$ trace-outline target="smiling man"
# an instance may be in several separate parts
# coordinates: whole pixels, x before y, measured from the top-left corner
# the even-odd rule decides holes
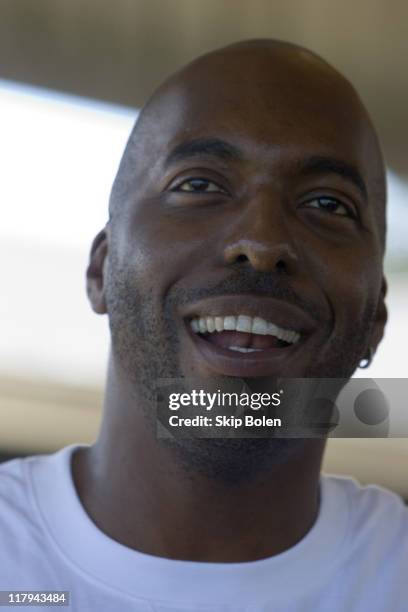
[[[2,540],[0,588],[70,590],[72,610],[248,611],[329,612],[341,611],[402,612],[408,608],[408,512],[397,495],[375,486],[361,487],[352,479],[320,475],[325,438],[171,439],[155,435],[156,384],[159,379],[203,379],[350,378],[360,363],[372,357],[383,335],[386,318],[383,260],[385,245],[385,172],[377,138],[367,113],[352,86],[323,60],[303,48],[269,39],[235,44],[199,58],[168,79],[147,102],[129,139],[111,194],[109,221],[93,242],[87,276],[87,291],[94,311],[108,315],[112,339],[102,425],[97,442],[91,447],[69,447],[54,455],[11,462],[1,469],[1,525]]]

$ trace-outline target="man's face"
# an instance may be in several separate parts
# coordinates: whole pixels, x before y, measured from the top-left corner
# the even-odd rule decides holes
[[[244,377],[350,377],[370,346],[376,348],[385,326],[382,290],[382,244],[377,209],[382,205],[376,187],[378,166],[372,134],[360,107],[347,85],[335,77],[328,68],[305,64],[272,65],[266,56],[253,59],[244,53],[192,65],[179,80],[173,80],[150,111],[135,136],[135,168],[109,242],[106,297],[112,335],[113,353],[130,381],[148,391],[159,377],[225,376]],[[286,343],[275,337],[283,332]],[[207,320],[206,331],[199,319]],[[216,323],[221,331],[211,331]]]

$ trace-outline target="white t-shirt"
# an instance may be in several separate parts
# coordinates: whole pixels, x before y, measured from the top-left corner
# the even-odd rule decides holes
[[[80,612],[341,612],[408,612],[408,510],[396,494],[376,486],[361,486],[351,478],[322,475],[320,482],[321,503],[318,517],[313,527],[299,543],[283,553],[262,560],[238,563],[216,563],[177,561],[145,554],[123,546],[102,533],[89,518],[78,499],[71,475],[71,455],[76,446],[70,446],[54,454],[13,460],[0,465],[0,590],[70,591],[70,607],[59,609]],[[40,609],[56,610],[48,606]]]

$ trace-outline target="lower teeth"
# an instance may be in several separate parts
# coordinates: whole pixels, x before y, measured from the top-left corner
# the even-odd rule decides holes
[[[263,350],[264,349],[252,348],[247,348],[241,347],[231,346],[230,345],[229,350],[232,350],[246,353],[251,352],[258,352]]]

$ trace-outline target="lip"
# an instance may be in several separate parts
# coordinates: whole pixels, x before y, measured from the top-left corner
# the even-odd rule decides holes
[[[268,349],[254,353],[243,353],[221,348],[209,342],[193,332],[189,329],[189,334],[198,352],[216,374],[228,376],[243,377],[275,376],[288,368],[304,342],[301,340],[297,343],[284,348],[274,348]]]
[[[301,309],[291,304],[274,298],[257,296],[249,294],[241,294],[239,295],[228,295],[215,298],[210,298],[199,301],[180,312],[182,318],[190,320],[196,317],[207,316],[231,316],[246,315],[252,317],[259,317],[271,322],[286,330],[295,331],[303,335],[309,335],[317,326],[317,321],[313,319]]]
[[[310,335],[317,326],[317,322],[313,321],[304,313],[296,307],[271,298],[239,295],[241,296],[225,296],[221,298],[199,301],[183,313],[188,335],[192,342],[194,349],[215,374],[236,377],[254,377],[283,375],[290,377],[295,375],[300,363],[300,357],[305,349]],[[247,353],[235,352],[215,345],[192,331],[190,324],[192,318],[200,316],[224,316],[243,314],[254,317],[258,316],[271,321],[281,327],[296,331],[301,334],[300,340],[294,344],[284,347],[269,348],[255,353]]]

